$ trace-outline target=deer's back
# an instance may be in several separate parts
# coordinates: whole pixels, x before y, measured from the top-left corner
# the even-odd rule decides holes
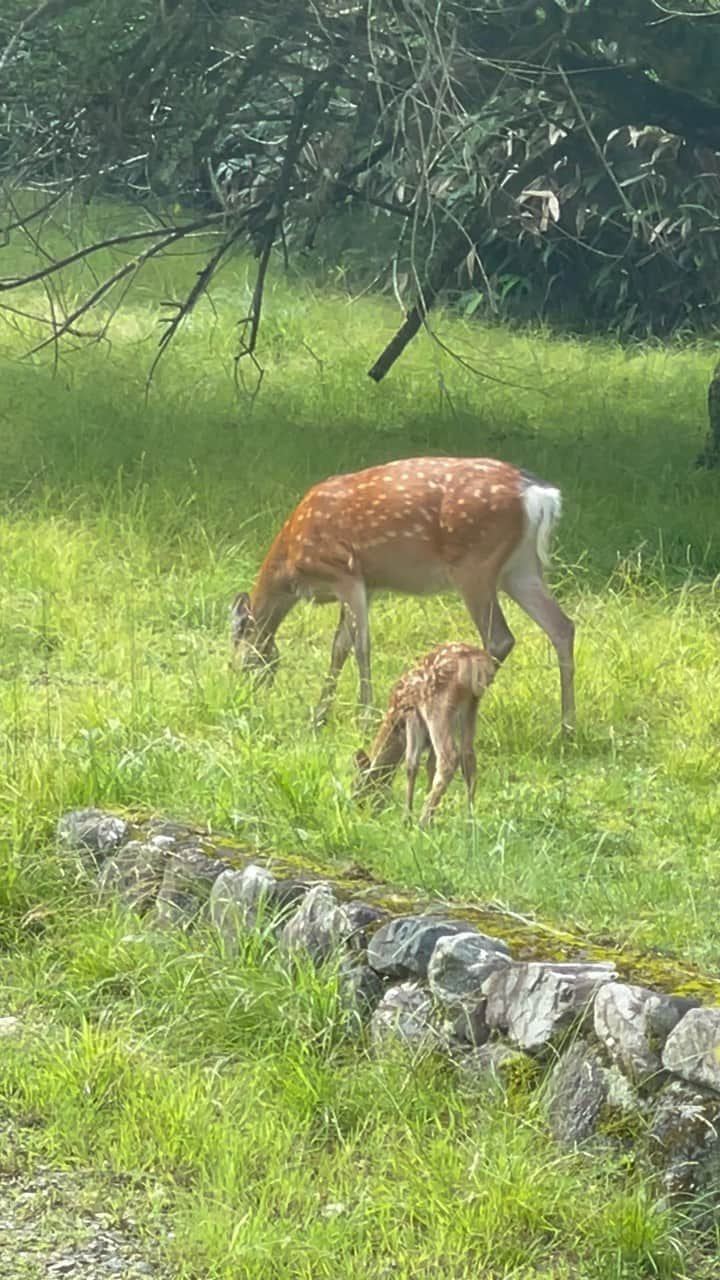
[[[272,550],[282,554],[284,566],[301,580],[347,570],[362,577],[368,585],[417,594],[441,590],[448,584],[448,570],[471,551],[489,557],[509,553],[521,537],[524,525],[522,472],[508,464],[491,459],[427,458],[402,460],[326,480],[311,488],[285,523]]]

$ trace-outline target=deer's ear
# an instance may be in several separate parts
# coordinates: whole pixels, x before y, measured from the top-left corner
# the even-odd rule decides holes
[[[362,748],[355,753],[354,760],[355,765],[362,773],[367,772],[370,768],[371,763],[368,755]]]
[[[251,606],[250,598],[247,592],[238,592],[231,606],[231,617],[233,633],[236,638],[241,636],[250,625],[255,621]]]

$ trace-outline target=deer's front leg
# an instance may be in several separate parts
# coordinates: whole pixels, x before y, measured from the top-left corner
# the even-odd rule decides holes
[[[334,698],[340,674],[353,645],[353,619],[346,606],[341,604],[340,615],[333,640],[330,669],[323,685],[318,703],[313,716],[314,727],[318,728],[325,724],[329,708]]]
[[[371,655],[369,624],[369,602],[368,595],[364,582],[360,579],[353,579],[344,590],[342,597],[352,616],[354,649],[360,679],[359,700],[363,725],[367,726],[371,718],[372,707]]]

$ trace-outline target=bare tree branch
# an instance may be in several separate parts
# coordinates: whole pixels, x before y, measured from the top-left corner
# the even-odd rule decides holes
[[[180,226],[156,228],[121,234],[94,242],[33,272],[20,277],[0,278],[0,292],[6,292],[44,279],[77,261],[84,259],[103,249],[149,239],[166,237],[170,233],[177,239],[202,230],[222,219],[223,214],[209,214],[200,220]],[[19,220],[15,225],[27,227],[27,220]]]
[[[428,314],[448,280],[464,263],[490,225],[495,224],[499,211],[490,205],[482,207],[476,213],[472,221],[456,230],[446,251],[419,287],[415,304],[401,326],[367,373],[376,383],[381,381],[426,321]],[[536,174],[568,150],[568,141],[562,137],[539,156],[534,156],[523,166],[515,172],[503,188],[495,193],[494,206],[503,205],[506,217],[515,215],[518,210],[512,194],[519,195]]]
[[[165,322],[167,326],[159,341],[159,349],[151,365],[146,381],[146,398],[150,390],[156,369],[161,359],[181,325],[194,308],[198,300],[206,291],[210,281],[221,261],[241,234],[239,228],[222,243],[208,261],[203,269],[199,272],[194,285],[182,303],[178,304],[168,304],[176,307],[176,315]]]
[[[74,310],[54,331],[52,335],[35,346],[27,354],[33,356],[71,330],[76,320],[90,311],[108,292],[112,288],[129,274],[135,272],[150,259],[163,251],[182,237],[185,233],[171,232],[165,238],[132,259],[104,280],[99,287]]]
[[[332,77],[327,73],[320,73],[307,80],[295,102],[292,121],[288,132],[281,170],[275,190],[271,214],[264,231],[259,263],[249,316],[240,337],[239,356],[252,356],[255,350],[260,323],[266,275],[273,246],[283,221],[286,202],[292,176],[302,145],[302,132],[308,110],[323,85]]]

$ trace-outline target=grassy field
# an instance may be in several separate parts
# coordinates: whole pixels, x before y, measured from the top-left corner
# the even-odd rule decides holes
[[[0,1073],[0,1105],[25,1127],[5,1162],[87,1165],[133,1176],[150,1236],[169,1213],[174,1234],[163,1243],[177,1276],[229,1277],[588,1277],[714,1275],[684,1217],[659,1205],[641,1168],[560,1155],[546,1141],[541,1112],[524,1094],[500,1107],[457,1094],[441,1065],[376,1062],[348,1045],[330,976],[290,983],[279,964],[256,949],[231,962],[204,940],[150,940],[120,917],[100,917],[50,849],[57,814],[79,803],[151,810],[208,824],[262,850],[304,850],[332,864],[358,858],[379,876],[434,893],[491,900],[599,935],[677,953],[717,971],[719,653],[717,478],[692,468],[704,433],[709,350],[620,348],[439,321],[442,338],[488,376],[473,375],[422,336],[380,387],[365,372],[399,319],[393,306],[366,298],[356,304],[276,271],[269,292],[261,354],[266,374],[256,399],[233,385],[234,324],[247,308],[252,268],[234,262],[161,365],[145,406],[143,384],[154,350],[158,299],[179,296],[199,262],[180,254],[143,275],[105,343],[64,355],[19,359],[41,327],[12,315],[0,320],[4,396],[0,413],[0,715],[3,727],[0,784],[0,1012],[20,1012],[26,1029]],[[228,604],[235,590],[249,585],[277,523],[312,482],[334,472],[424,451],[492,455],[521,464],[562,487],[566,508],[556,547],[553,587],[577,622],[578,735],[570,748],[560,746],[558,669],[543,634],[509,606],[519,643],[483,706],[478,729],[479,782],[474,821],[467,818],[461,784],[453,786],[430,835],[404,826],[400,797],[377,819],[349,803],[357,672],[348,662],[334,719],[318,737],[309,728],[310,709],[328,662],[335,611],[298,608],[278,635],[283,661],[275,687],[255,694],[229,670]],[[391,599],[373,607],[374,675],[378,699],[412,658],[443,639],[475,637],[460,601]],[[13,242],[0,256],[3,275],[32,260]],[[77,266],[62,286],[72,300],[90,277]],[[45,295],[28,289],[22,306],[41,312]]]

